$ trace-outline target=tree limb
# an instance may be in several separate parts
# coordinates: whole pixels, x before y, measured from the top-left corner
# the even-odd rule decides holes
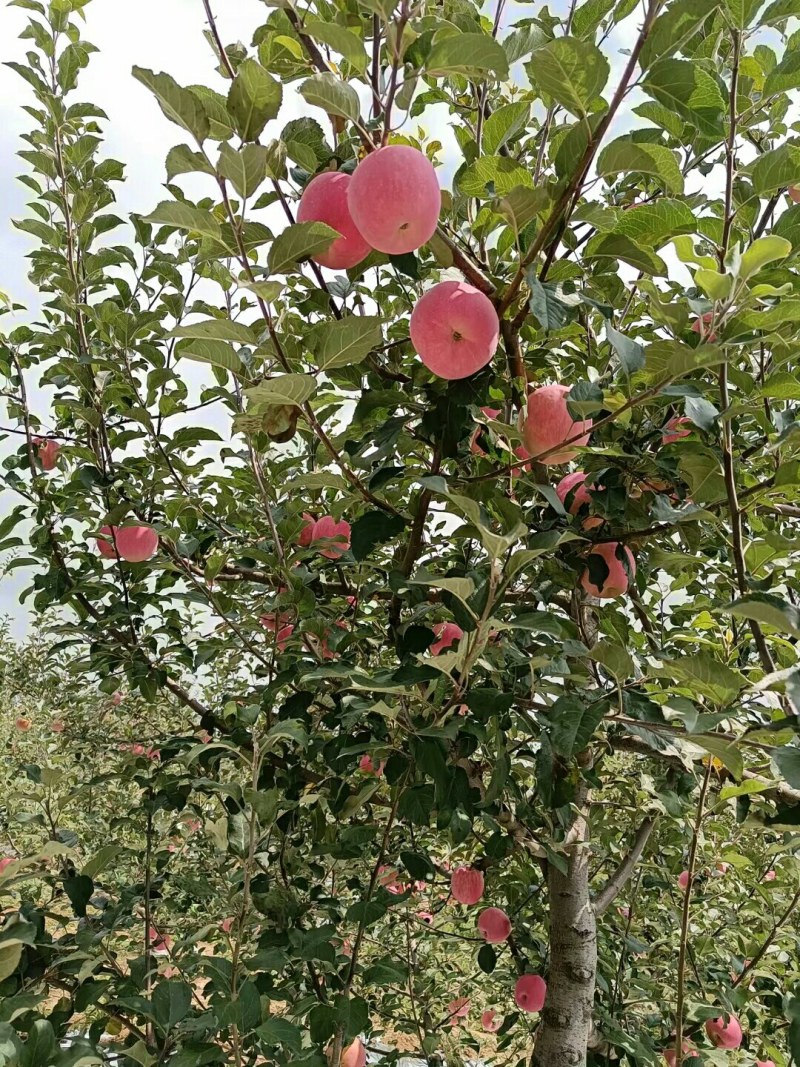
[[[604,886],[594,898],[594,911],[597,916],[602,915],[619,895],[629,881],[654,829],[657,820],[657,816],[647,816],[640,825],[635,835],[630,849],[615,871],[609,878]]]

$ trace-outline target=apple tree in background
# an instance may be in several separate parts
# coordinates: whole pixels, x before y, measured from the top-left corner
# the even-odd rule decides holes
[[[47,618],[62,676],[99,694],[68,709],[53,742],[9,705],[11,753],[26,781],[13,806],[33,836],[1,861],[0,1064],[95,1064],[102,1042],[115,1039],[127,1063],[362,1065],[371,1038],[402,1033],[428,1060],[463,1055],[485,1031],[493,1058],[545,1067],[615,1064],[800,1062],[800,1003],[794,915],[800,895],[791,855],[800,802],[797,544],[800,489],[797,352],[800,143],[790,119],[791,95],[800,85],[800,40],[785,33],[797,0],[591,0],[555,15],[541,4],[481,9],[468,1],[275,4],[250,43],[227,43],[224,6],[197,0],[211,49],[208,85],[180,86],[168,72],[132,71],[155,97],[141,124],[176,123],[163,200],[122,220],[113,205],[125,168],[102,150],[103,112],[75,88],[94,48],[81,35],[89,0],[12,0],[31,15],[16,69],[27,84],[33,128],[21,152],[30,193],[31,277],[41,294],[41,313],[0,341],[0,366],[12,445],[4,481],[20,500],[1,525],[2,549],[29,545],[12,564],[36,567],[26,601]],[[52,792],[68,787],[62,810],[100,790],[98,825],[65,831]],[[166,847],[187,819],[204,826],[203,846]],[[426,135],[434,118],[450,127],[458,153]],[[300,119],[279,115],[288,99],[303,101]]]

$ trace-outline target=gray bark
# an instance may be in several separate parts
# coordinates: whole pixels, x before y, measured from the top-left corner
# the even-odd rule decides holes
[[[547,996],[536,1038],[532,1062],[533,1067],[585,1067],[591,1029],[597,965],[597,943],[596,920],[589,893],[589,850],[579,845],[572,850],[565,876],[550,862],[548,873],[550,922],[550,961]]]

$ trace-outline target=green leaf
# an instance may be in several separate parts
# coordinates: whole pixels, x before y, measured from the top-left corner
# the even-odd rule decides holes
[[[621,213],[612,232],[625,235],[643,246],[658,249],[675,236],[695,232],[697,225],[697,219],[684,201],[664,198],[648,204],[635,205]]]
[[[215,318],[193,323],[180,327],[164,335],[168,338],[184,338],[211,339],[236,342],[252,345],[256,343],[256,338],[251,328],[227,318]]]
[[[526,127],[530,116],[530,105],[526,102],[515,102],[500,107],[489,117],[484,126],[482,141],[482,150],[487,155],[496,155],[501,147],[511,138]]]
[[[609,708],[604,700],[597,700],[587,705],[575,695],[560,696],[548,711],[548,717],[550,724],[550,742],[555,753],[564,758],[568,758],[585,748]]]
[[[58,1044],[53,1027],[49,1020],[38,1018],[33,1023],[30,1029],[25,1043],[24,1054],[21,1061],[23,1067],[46,1067],[55,1062],[58,1052]]]
[[[254,144],[246,144],[240,149],[235,149],[225,142],[221,147],[218,170],[221,175],[229,180],[240,197],[249,198],[255,193],[267,176],[268,164],[268,150],[265,146]]]
[[[800,637],[800,610],[789,602],[774,594],[754,593],[743,597],[729,605],[728,610],[732,615],[766,624],[782,633],[790,634],[795,637]]]
[[[463,74],[469,76],[484,76],[493,72],[501,81],[509,79],[508,59],[505,50],[494,38],[484,33],[448,32],[446,37],[438,34],[425,64],[425,73],[437,77],[453,74]]]
[[[800,51],[796,50],[786,51],[781,61],[766,77],[763,88],[763,95],[768,96],[784,92],[788,92],[800,88]]]
[[[64,879],[64,889],[73,907],[75,915],[79,917],[86,917],[86,907],[94,891],[94,885],[92,879],[85,875],[74,875]]]
[[[4,981],[8,977],[13,974],[19,964],[22,955],[23,945],[18,942],[4,943],[0,945],[0,982]],[[0,1055],[2,1052],[2,1030],[0,1030]],[[6,1024],[0,1024],[1,1027]]]
[[[169,226],[188,231],[207,235],[219,240],[221,233],[220,224],[214,215],[210,212],[187,203],[176,201],[162,201],[149,215],[144,217],[144,221],[156,224]]]
[[[315,360],[320,370],[324,371],[357,363],[364,359],[367,354],[382,344],[381,318],[377,316],[367,316],[349,315],[337,321],[323,323],[315,327],[308,336]]]
[[[677,0],[667,6],[655,21],[651,31],[641,50],[640,61],[642,69],[646,70],[653,63],[677,51],[695,35],[702,25],[719,7],[719,0]]]
[[[612,327],[609,322],[605,324],[606,337],[617,355],[624,370],[629,375],[643,368],[645,364],[645,352],[643,346]]]
[[[380,510],[374,510],[364,514],[352,525],[351,534],[351,550],[355,559],[360,561],[366,558],[378,544],[383,544],[393,539],[401,534],[405,528],[405,522],[401,516],[392,515]]]
[[[528,170],[512,159],[498,155],[484,155],[468,166],[459,171],[456,179],[458,190],[465,196],[488,199],[509,194],[514,188],[527,186],[532,188],[532,178]]]
[[[337,23],[316,18],[308,18],[303,25],[303,32],[314,40],[325,44],[344,57],[347,62],[362,75],[365,71],[368,63],[368,58],[363,42],[356,34]]]
[[[158,983],[153,991],[152,1001],[155,1018],[165,1032],[170,1030],[183,1020],[190,1010],[192,996],[191,989],[186,983],[176,980],[166,980]]]
[[[255,141],[263,131],[267,122],[277,116],[282,100],[282,85],[255,59],[247,58],[240,63],[228,94],[227,105],[230,114],[234,121],[236,131],[244,141]]]
[[[741,753],[734,743],[723,738],[717,738],[707,735],[696,735],[688,734],[685,738],[706,751],[712,756],[720,760],[738,781],[744,773],[744,761]]]
[[[635,142],[626,136],[613,141],[600,153],[597,163],[597,173],[603,177],[623,173],[637,173],[651,175],[657,178],[668,192],[680,195],[684,192],[684,180],[675,154],[666,146],[644,142]]]
[[[703,652],[684,656],[679,659],[666,661],[662,670],[658,671],[659,676],[671,678],[682,684],[688,685],[698,694],[721,706],[727,705],[734,700],[746,683],[742,675],[718,661],[709,653]]]
[[[759,238],[752,243],[742,255],[738,274],[741,280],[747,280],[768,264],[777,260],[783,259],[791,253],[792,247],[791,242],[782,237],[774,235],[767,235]]]
[[[270,250],[268,262],[270,274],[283,274],[299,261],[326,250],[339,235],[338,231],[321,222],[312,221],[293,224],[287,227],[275,240]]]
[[[155,95],[164,114],[172,121],[183,127],[201,143],[209,136],[209,120],[202,102],[193,92],[180,86],[168,73],[156,73],[134,65],[132,69],[133,76],[148,88]]]
[[[584,117],[595,110],[594,103],[605,87],[610,71],[608,60],[595,44],[573,37],[557,37],[533,53],[530,69],[538,87],[573,115]]]
[[[668,276],[668,268],[663,259],[651,250],[640,247],[635,241],[621,234],[598,234],[585,245],[585,258],[612,258],[629,264],[646,274],[661,276]]]
[[[649,379],[666,383],[705,368],[719,365],[725,361],[723,350],[715,345],[701,345],[694,349],[682,342],[665,340],[651,343],[645,350],[645,364],[643,372]]]
[[[781,747],[773,751],[772,759],[780,774],[793,789],[800,789],[800,748],[793,745]]]
[[[237,374],[242,372],[243,368],[241,360],[233,347],[229,343],[219,340],[194,338],[190,338],[176,346],[176,357],[184,358],[218,367]]]
[[[193,151],[188,145],[181,144],[171,148],[166,158],[166,170],[168,181],[172,181],[175,176],[186,173],[200,172],[213,175],[213,168],[202,153]]]
[[[290,404],[301,406],[313,395],[317,387],[316,381],[311,375],[297,374],[285,374],[270,379],[250,389],[245,390],[245,395],[248,399],[261,405],[286,405]]]
[[[302,1032],[299,1026],[282,1017],[273,1015],[268,1017],[255,1031],[258,1036],[267,1046],[282,1045],[293,1052],[299,1054],[302,1048]]]
[[[731,275],[709,270],[705,268],[699,268],[695,273],[694,277],[696,285],[713,301],[722,301],[728,298],[732,289],[734,279]]]
[[[633,660],[625,648],[610,641],[600,641],[588,652],[591,658],[606,668],[617,680],[621,681],[632,676],[634,669]]]
[[[726,104],[717,81],[696,61],[673,59],[661,59],[651,69],[641,88],[665,107],[672,109],[693,125],[703,134],[713,137],[722,132],[722,117]]]
[[[300,95],[311,105],[321,107],[328,115],[338,115],[358,122],[360,115],[360,104],[357,92],[348,84],[332,74],[328,73],[313,76],[305,81],[299,88]]]
[[[556,286],[551,283],[541,283],[538,278],[538,269],[535,265],[527,271],[526,278],[530,292],[529,302],[530,310],[538,320],[542,328],[547,332],[559,329],[576,316],[574,309],[560,298]]]
[[[800,145],[795,141],[790,141],[773,150],[766,152],[759,156],[750,168],[750,174],[756,194],[760,196],[767,196],[779,190],[800,182]]]

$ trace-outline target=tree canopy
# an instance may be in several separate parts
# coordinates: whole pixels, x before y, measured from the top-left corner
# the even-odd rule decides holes
[[[201,0],[210,52],[207,85],[180,85],[169,73],[132,68],[154,99],[140,121],[176,125],[161,201],[122,218],[114,203],[126,167],[104,151],[105,112],[80,96],[80,75],[92,57],[90,0],[11,0],[31,14],[14,67],[25,81],[31,130],[20,153],[31,210],[14,225],[31,236],[30,271],[42,308],[0,336],[0,376],[7,415],[4,484],[19,500],[0,524],[0,551],[33,575],[23,598],[41,620],[41,637],[21,650],[2,644],[7,852],[0,864],[0,1067],[98,1064],[111,1044],[127,1064],[363,1066],[364,1047],[381,1040],[448,1063],[475,1053],[532,1066],[800,1063],[795,860],[800,793],[798,609],[800,153],[791,102],[800,82],[795,0],[589,0],[554,14],[539,4],[346,0],[269,4],[252,42],[227,43],[224,12]],[[48,388],[49,410],[32,400],[33,384]],[[300,98],[303,116],[285,121],[286,104]],[[442,192],[431,216],[431,174]]]

